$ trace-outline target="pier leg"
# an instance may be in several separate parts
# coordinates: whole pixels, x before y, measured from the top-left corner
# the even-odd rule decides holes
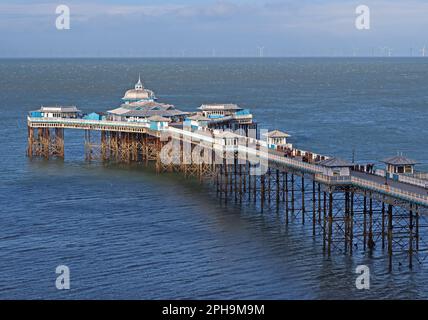
[[[229,179],[229,186],[230,190],[229,191],[231,196],[233,194],[234,184],[234,165],[232,164],[228,164],[229,168],[228,167]]]
[[[316,234],[316,185],[315,180],[313,180],[312,189],[312,235],[315,236]]]
[[[265,174],[261,175],[261,187],[260,185],[261,191],[261,207],[262,211],[263,211],[265,199]]]
[[[416,218],[416,223],[415,227],[416,227],[415,233],[416,247],[416,251],[419,251],[419,209],[417,205],[416,208],[416,213],[415,220]]]
[[[321,224],[322,219],[321,216],[322,209],[321,202],[322,199],[321,194],[321,184],[318,183],[318,224]]]
[[[247,166],[248,182],[248,201],[251,201],[252,189],[252,182],[251,169],[250,164],[251,163],[247,162]]]
[[[215,177],[216,191],[218,196],[220,192],[219,184],[220,180],[219,182],[220,176],[220,172],[218,169],[215,176],[216,178]]]
[[[276,170],[276,209],[277,213],[279,209],[280,195],[280,181],[279,170]]]
[[[223,182],[224,172],[224,165],[222,164],[220,165],[219,166],[219,187],[220,197],[220,201],[222,201],[223,195],[224,185],[223,187],[224,181]]]
[[[375,245],[373,238],[373,203],[372,194],[370,194],[369,203],[369,227],[368,244],[367,243],[368,247],[371,250],[373,250]]]
[[[271,200],[271,170],[269,167],[268,172],[268,202],[270,206]]]
[[[247,162],[244,166],[243,183],[243,194],[244,196],[247,192],[247,181],[248,169]]]
[[[327,230],[326,231],[327,225],[327,197],[326,192],[323,192],[323,252],[327,251],[326,250],[326,242],[327,238],[326,234]]]
[[[353,243],[354,217],[354,192],[351,192],[350,199],[350,222],[349,239],[349,243],[350,253],[352,256],[353,252]]]
[[[158,175],[161,171],[161,159],[160,155],[162,148],[162,141],[161,143],[160,139],[156,139],[156,145],[155,143],[156,149],[156,168],[156,172]],[[130,159],[130,150],[128,149],[128,155],[127,159],[129,163]],[[128,136],[128,148],[129,148],[129,138]]]
[[[347,253],[348,249],[349,240],[350,226],[350,208],[349,197],[349,193],[347,190],[345,193],[345,210],[344,225],[345,233],[344,250],[345,254]]]
[[[233,171],[234,171],[233,177],[234,179],[234,198],[236,204],[237,200],[237,193],[238,189],[237,184],[237,164],[238,160],[236,156],[234,159]]]
[[[45,159],[49,159],[50,157],[50,129],[48,128],[43,128],[43,145],[42,149],[43,151],[43,155]]]
[[[363,212],[363,248],[364,252],[366,250],[367,240],[367,200],[366,193],[364,193],[364,197]]]
[[[146,133],[144,136],[143,142],[144,148],[144,155],[145,165],[148,166],[149,160],[149,141]],[[184,161],[183,165],[186,166],[186,164]],[[183,149],[183,155],[185,151]]]
[[[107,132],[103,131],[101,133],[101,159],[102,161],[106,161],[107,159],[107,150],[106,141],[107,141],[106,137],[106,133]]]
[[[225,182],[224,187],[224,191],[225,203],[229,202],[228,201],[228,191],[229,177],[228,166],[227,161],[225,156],[224,163],[224,180]]]
[[[389,266],[389,271],[392,271],[392,267],[393,249],[393,226],[392,215],[393,207],[392,205],[388,205],[388,246]]]
[[[285,177],[286,173],[284,172],[282,172],[282,201],[285,202]]]
[[[239,196],[239,202],[242,203],[243,186],[242,175],[242,164],[238,164],[239,170],[239,190],[238,188]],[[244,189],[245,187],[245,182],[244,184]]]
[[[384,251],[385,247],[385,204],[386,203],[382,202],[382,213],[381,211],[382,216],[381,225],[382,223],[381,230],[382,244],[382,248]]]
[[[288,178],[288,173],[285,173],[285,214],[286,212],[285,219],[286,225],[288,225],[289,221],[289,195]]]
[[[35,141],[34,136],[34,128],[33,128],[29,126],[27,127],[28,133],[28,140],[27,151],[27,155],[31,160],[33,156],[33,149]]]
[[[254,175],[253,178],[253,199],[255,205],[257,201],[257,175]]]
[[[64,159],[65,153],[64,155],[65,150],[64,145],[64,129],[62,128],[56,128],[55,131],[55,146],[56,156],[62,159]]]
[[[410,204],[409,217],[409,248],[408,252],[409,260],[409,268],[412,269],[413,265],[413,243],[414,239],[413,228],[413,222],[414,224],[413,217],[413,211],[412,204]]]
[[[87,161],[91,161],[91,143],[90,134],[90,130],[85,130],[85,160]]]
[[[301,185],[302,183],[301,189],[302,195],[301,193],[302,204],[301,202],[302,208],[302,223],[304,226],[305,222],[305,214],[306,210],[305,205],[305,179],[303,175],[301,178]]]
[[[293,173],[291,176],[291,209],[293,216],[295,213],[295,182],[295,178]]]
[[[329,207],[328,218],[328,256],[332,255],[331,254],[332,237],[333,229],[332,231],[333,225],[333,195],[330,191],[329,193],[329,204],[328,209]]]

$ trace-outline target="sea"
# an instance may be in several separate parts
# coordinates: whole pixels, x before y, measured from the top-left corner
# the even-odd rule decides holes
[[[414,268],[410,271],[405,260],[395,261],[392,273],[387,269],[387,253],[376,247],[374,253],[357,253],[352,256],[334,251],[330,257],[323,253],[321,237],[313,237],[308,226],[303,226],[298,217],[287,226],[282,212],[261,211],[252,206],[221,202],[207,187],[177,175],[157,175],[151,169],[139,164],[128,165],[88,163],[84,160],[83,132],[67,131],[65,135],[65,160],[31,160],[26,157],[27,134],[26,113],[43,105],[75,105],[85,112],[110,110],[119,106],[124,92],[133,87],[140,73],[146,88],[153,90],[161,102],[173,104],[181,110],[192,111],[204,103],[234,103],[251,110],[260,128],[284,130],[291,135],[290,142],[301,149],[361,162],[373,162],[382,168],[381,159],[401,153],[418,161],[417,170],[428,171],[428,58],[250,58],[38,59],[0,59],[0,299],[428,299],[428,264],[422,252],[416,259]],[[356,287],[358,265],[368,265],[370,272],[370,289],[361,290]],[[57,290],[57,266],[68,266],[70,290]]]

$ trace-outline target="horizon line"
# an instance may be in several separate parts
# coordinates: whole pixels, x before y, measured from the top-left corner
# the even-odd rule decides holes
[[[0,59],[6,60],[21,59],[266,59],[289,58],[356,58],[354,59],[363,58],[408,58],[428,58],[428,56],[412,56],[408,55],[386,56],[374,56],[370,55],[354,56],[346,56],[348,55],[340,56],[316,55],[310,56],[312,55],[305,56],[264,56],[263,57],[257,56],[189,56],[21,56],[16,57],[10,56],[0,57]]]

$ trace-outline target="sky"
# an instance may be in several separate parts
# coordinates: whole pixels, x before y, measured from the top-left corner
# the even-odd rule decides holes
[[[427,46],[426,53],[428,57],[428,0],[232,0],[68,0],[0,0],[0,57],[187,57],[320,56],[422,56],[422,47]],[[70,9],[70,30],[59,30],[55,27],[58,15],[55,11],[58,5],[67,5]],[[356,28],[355,21],[358,15],[355,11],[360,4],[370,8],[370,30],[360,30]]]

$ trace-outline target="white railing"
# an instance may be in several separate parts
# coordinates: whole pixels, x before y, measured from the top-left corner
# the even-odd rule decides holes
[[[376,169],[375,174],[376,175],[378,176],[385,177],[387,174],[389,179],[394,179],[394,176],[396,176],[398,180],[397,181],[417,186],[425,188],[428,188],[428,180],[425,180],[417,177],[405,175],[406,174],[396,174],[388,173],[384,170],[380,169]]]
[[[410,184],[418,186],[425,188],[428,188],[428,181],[405,175],[400,174],[397,179],[401,182]]]
[[[413,177],[424,180],[427,180],[428,182],[428,172],[415,172],[413,175]]]
[[[330,176],[323,174],[315,174],[315,180],[318,181],[324,182],[330,184],[350,184],[351,182],[351,176]]]
[[[414,201],[423,204],[424,206],[428,206],[428,196],[426,195],[416,193],[407,191],[402,189],[398,189],[390,186],[363,179],[351,175],[351,181],[355,186],[371,189],[379,192],[384,193],[395,196],[399,198]]]
[[[375,175],[383,177],[385,177],[386,173],[386,171],[382,169],[376,169],[375,171]]]
[[[322,168],[321,166],[308,163],[290,158],[278,156],[279,155],[268,154],[269,160],[273,161],[286,165],[299,168],[305,170],[305,171],[309,171],[313,173],[318,173],[322,172]]]
[[[80,125],[78,124],[84,125],[107,126],[112,126],[121,127],[125,126],[127,127],[148,128],[150,124],[146,123],[131,122],[119,121],[95,120],[84,119],[64,118],[43,118],[27,117],[28,121],[31,123],[48,123],[61,124]]]

